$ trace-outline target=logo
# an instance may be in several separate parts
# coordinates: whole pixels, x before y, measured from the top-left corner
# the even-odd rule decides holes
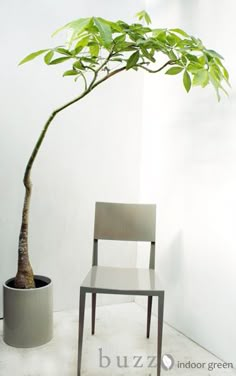
[[[172,355],[168,354],[164,354],[162,357],[162,363],[161,361],[162,367],[163,369],[167,371],[171,370],[173,368],[174,364],[174,357],[173,359]]]

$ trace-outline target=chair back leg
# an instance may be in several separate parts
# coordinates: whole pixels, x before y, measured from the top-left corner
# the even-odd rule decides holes
[[[148,296],[147,311],[147,328],[146,337],[149,338],[150,334],[151,317],[152,309],[152,298],[153,298],[152,296]]]

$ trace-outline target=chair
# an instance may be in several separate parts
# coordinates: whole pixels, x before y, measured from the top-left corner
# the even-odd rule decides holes
[[[92,322],[91,329],[93,335],[95,331],[96,293],[109,294],[136,295],[142,295],[147,296],[147,322],[146,335],[149,339],[151,322],[152,300],[153,296],[158,296],[158,325],[157,348],[157,376],[160,376],[161,368],[162,335],[163,329],[164,291],[161,287],[155,270],[155,234],[156,206],[147,204],[130,204],[110,203],[96,202],[95,214],[94,237],[92,267],[83,282],[80,288],[79,317],[78,359],[78,365],[77,376],[81,376],[82,343],[83,339],[85,305],[86,293],[92,293]],[[121,268],[98,266],[98,239],[126,241],[142,241],[151,243],[150,252],[149,269],[129,268]]]

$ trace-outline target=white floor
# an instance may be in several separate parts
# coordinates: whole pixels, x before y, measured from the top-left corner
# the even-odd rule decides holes
[[[152,376],[156,374],[155,368],[148,367],[150,360],[149,356],[155,356],[156,350],[156,317],[152,317],[151,335],[150,339],[145,339],[146,313],[144,309],[134,303],[121,304],[97,308],[96,332],[95,336],[90,336],[90,309],[86,310],[86,320],[83,353],[83,376],[107,375],[112,376],[133,375]],[[2,338],[2,321],[0,321],[0,376],[76,376],[77,336],[77,329],[78,315],[76,311],[55,313],[55,329],[53,341],[43,346],[32,349],[16,349],[6,345]],[[169,371],[172,376],[178,375],[215,376],[236,376],[236,370],[213,368],[212,363],[222,364],[221,361],[167,325],[164,326],[163,354],[171,354],[175,361],[174,367]],[[199,369],[178,368],[178,362],[186,363],[190,361],[196,363],[206,363]],[[139,356],[141,368],[136,368],[133,363],[138,361],[134,356]],[[124,367],[117,367],[117,356],[120,361],[119,365]],[[163,370],[162,375],[168,372]],[[103,356],[102,361],[99,355]],[[125,356],[128,363],[125,363]]]

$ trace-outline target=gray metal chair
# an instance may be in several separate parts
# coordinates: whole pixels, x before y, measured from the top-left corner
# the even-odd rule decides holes
[[[86,293],[92,293],[92,335],[95,331],[96,293],[109,294],[136,295],[143,295],[148,297],[147,308],[147,328],[146,335],[149,339],[152,307],[152,296],[158,296],[158,325],[157,348],[157,376],[160,376],[161,368],[162,335],[163,329],[164,291],[161,287],[155,270],[155,238],[156,206],[147,204],[131,204],[109,203],[97,202],[95,212],[94,238],[92,267],[83,282],[80,288],[79,317],[78,359],[78,367],[77,376],[81,375],[82,344],[83,338]],[[121,268],[98,266],[98,239],[130,241],[142,241],[151,243],[150,252],[149,269],[129,268]]]

